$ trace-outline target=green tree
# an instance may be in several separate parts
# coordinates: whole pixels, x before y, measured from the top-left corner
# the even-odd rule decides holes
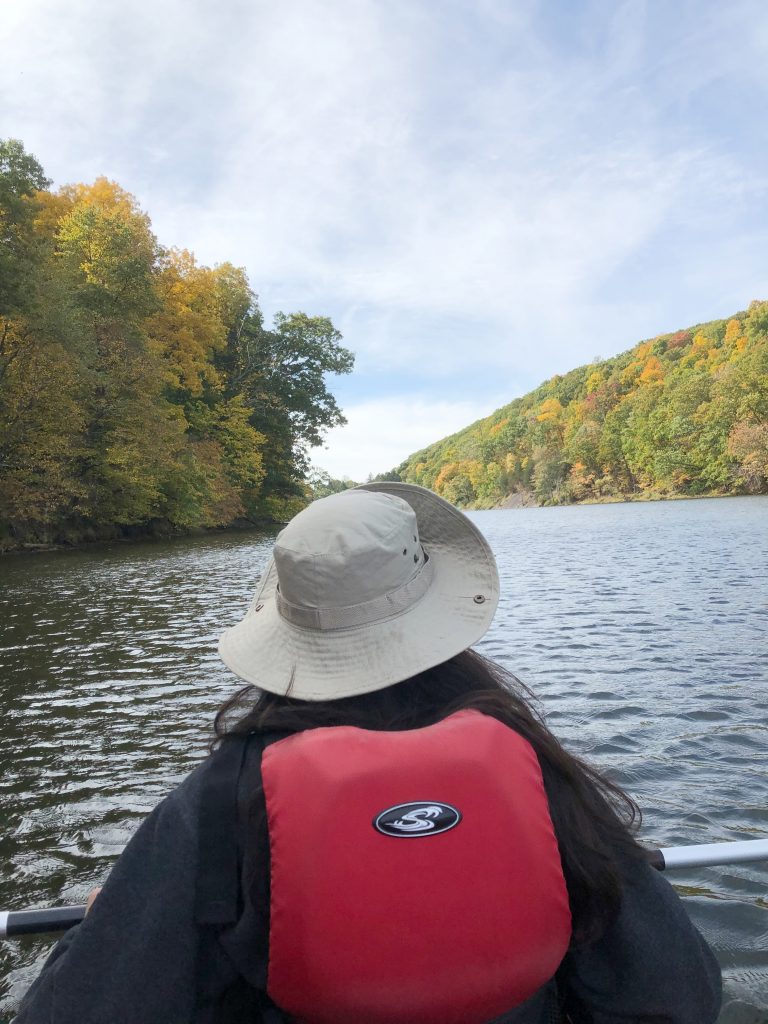
[[[254,304],[241,323],[231,327],[226,351],[217,361],[225,373],[227,394],[242,393],[251,411],[251,425],[268,439],[264,451],[265,491],[274,497],[288,499],[304,496],[303,479],[308,467],[308,450],[320,444],[326,430],[346,422],[340,409],[326,382],[326,375],[350,373],[354,364],[354,357],[341,343],[341,336],[327,317],[311,317],[304,313],[276,314],[272,331],[264,327],[260,311]]]
[[[34,233],[35,194],[50,184],[37,160],[25,151],[20,140],[0,140],[0,316],[26,310],[29,305],[29,293],[33,285],[32,279],[35,266],[40,260],[39,245]]]
[[[0,474],[0,531],[24,536],[30,523],[47,537],[49,529],[83,494],[76,475],[84,417],[81,403],[77,361],[58,343],[39,334],[26,322],[0,318]]]
[[[442,493],[446,500],[460,507],[465,507],[473,503],[476,497],[472,482],[468,474],[464,472],[458,472],[445,483]]]
[[[315,467],[308,474],[307,481],[310,491],[313,500],[344,492],[359,485],[348,477],[338,479],[334,478],[325,470]]]

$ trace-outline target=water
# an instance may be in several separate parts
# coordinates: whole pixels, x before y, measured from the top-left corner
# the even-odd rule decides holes
[[[497,554],[502,578],[502,604],[481,649],[508,665],[537,691],[551,727],[571,749],[604,767],[637,798],[644,811],[643,837],[657,846],[768,837],[768,497],[473,513]],[[243,612],[272,543],[272,536],[236,534],[200,539],[6,558],[0,564],[0,676],[2,680],[0,778],[0,910],[81,901],[99,883],[143,816],[203,757],[215,708],[238,686],[214,653],[217,636]],[[768,1023],[768,863],[675,872],[674,877],[691,915],[718,953],[727,987],[721,1024]],[[0,943],[0,1014],[10,1014],[51,946],[38,938]]]

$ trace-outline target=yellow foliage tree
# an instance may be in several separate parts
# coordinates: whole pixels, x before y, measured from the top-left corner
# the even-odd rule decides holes
[[[664,376],[662,367],[659,359],[655,356],[650,356],[646,361],[643,369],[638,379],[643,383],[654,383],[663,381]]]
[[[559,400],[555,398],[551,398],[543,401],[535,418],[540,422],[554,422],[561,419],[563,412],[563,407]]]
[[[741,321],[733,317],[727,324],[724,338],[725,344],[733,343],[742,335],[742,328]]]
[[[164,368],[167,382],[173,387],[194,396],[201,395],[206,384],[218,390],[221,384],[212,359],[214,352],[222,350],[226,344],[227,329],[222,317],[219,283],[216,271],[197,265],[194,256],[186,250],[169,249],[161,257],[156,282],[159,307],[146,324],[150,350],[156,355]]]

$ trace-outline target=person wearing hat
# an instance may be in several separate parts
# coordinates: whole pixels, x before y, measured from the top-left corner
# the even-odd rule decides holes
[[[292,1020],[315,1024],[448,1024],[653,1021],[669,1024],[713,1024],[720,1008],[720,969],[670,885],[654,870],[634,837],[635,805],[620,789],[564,750],[533,709],[528,691],[509,673],[470,649],[488,630],[498,602],[500,584],[492,551],[472,521],[427,489],[399,483],[372,483],[312,503],[282,530],[246,616],[222,635],[219,655],[246,686],[218,711],[211,755],[149,815],[117,861],[84,922],[61,939],[21,1005],[16,1024],[203,1024]]]

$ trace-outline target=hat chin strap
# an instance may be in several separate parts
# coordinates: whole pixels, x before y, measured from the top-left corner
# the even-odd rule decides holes
[[[276,591],[276,604],[281,617],[296,626],[326,631],[342,629],[375,623],[406,611],[422,598],[430,586],[434,577],[434,570],[432,562],[427,555],[414,576],[395,590],[367,601],[352,605],[330,608],[313,608],[293,603],[286,599],[278,587]]]

